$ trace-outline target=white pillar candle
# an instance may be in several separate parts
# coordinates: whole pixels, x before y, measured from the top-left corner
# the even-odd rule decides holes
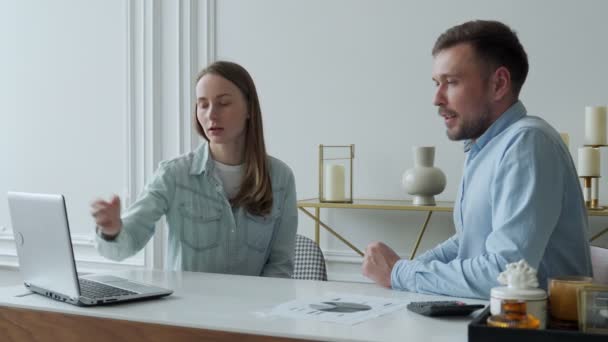
[[[606,118],[607,112],[605,106],[587,106],[585,109],[585,139],[584,141],[585,145],[606,145],[607,140],[606,139]]]
[[[569,137],[568,133],[563,132],[561,133],[560,134],[560,135],[563,141],[568,148],[569,148]]]
[[[343,165],[335,164],[330,164],[325,166],[325,177],[324,175],[325,185],[324,190],[325,200],[332,201],[345,201],[345,169]]]
[[[578,172],[579,176],[596,177],[600,177],[600,156],[599,149],[590,147],[581,147],[578,151]]]

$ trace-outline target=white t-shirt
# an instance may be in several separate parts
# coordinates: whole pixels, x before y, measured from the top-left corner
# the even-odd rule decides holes
[[[222,185],[225,193],[228,199],[232,199],[236,196],[240,189],[242,179],[244,164],[236,165],[230,165],[224,164],[214,160],[215,165],[214,172],[214,176]]]

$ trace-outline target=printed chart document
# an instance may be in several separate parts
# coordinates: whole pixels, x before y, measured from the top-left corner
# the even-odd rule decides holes
[[[319,321],[343,324],[352,325],[405,308],[408,302],[391,298],[389,298],[349,295],[335,295],[321,298],[313,298],[305,300],[296,300],[281,304],[272,309],[269,315],[273,315],[298,319],[310,319]]]

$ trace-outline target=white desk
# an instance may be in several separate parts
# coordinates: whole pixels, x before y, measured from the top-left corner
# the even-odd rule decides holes
[[[443,297],[388,290],[372,284],[333,282],[324,282],[184,272],[166,272],[142,270],[112,272],[121,276],[174,289],[174,294],[166,298],[100,307],[85,308],[59,302],[34,294],[22,297],[14,297],[27,291],[21,286],[0,288],[0,331],[8,331],[9,340],[48,340],[77,341],[86,338],[87,342],[102,340],[120,341],[125,340],[164,340],[168,338],[174,341],[205,340],[273,341],[294,339],[336,341],[467,341],[467,318],[434,319],[418,315],[405,309],[351,326],[267,316],[271,309],[279,304],[296,299],[316,298],[337,293],[405,299],[409,301],[430,300],[447,300]],[[488,303],[483,301],[466,299],[470,303]]]

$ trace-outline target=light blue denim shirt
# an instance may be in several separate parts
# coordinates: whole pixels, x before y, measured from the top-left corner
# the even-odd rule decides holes
[[[457,195],[453,216],[456,234],[446,241],[411,261],[401,259],[392,269],[391,284],[395,289],[473,298],[489,298],[491,288],[499,285],[497,277],[507,264],[524,259],[537,270],[540,286],[546,288],[547,278],[560,275],[592,275],[591,268],[586,210],[576,170],[569,152],[558,133],[541,118],[526,115],[526,110],[521,102],[515,102],[478,140],[465,142],[467,154],[462,178]]]
[[[270,172],[273,195],[273,204],[271,213],[265,217],[252,215],[242,208],[232,208],[221,185],[213,175],[214,162],[210,156],[208,144],[204,142],[197,150],[174,159],[160,163],[159,168],[138,199],[122,216],[123,229],[113,241],[107,241],[98,236],[97,244],[100,254],[112,260],[121,260],[133,255],[143,248],[153,235],[157,221],[165,214],[169,229],[168,238],[167,269],[178,270],[279,277],[290,277],[293,271],[294,246],[297,223],[296,191],[293,173],[287,165],[277,159],[269,157]]]

